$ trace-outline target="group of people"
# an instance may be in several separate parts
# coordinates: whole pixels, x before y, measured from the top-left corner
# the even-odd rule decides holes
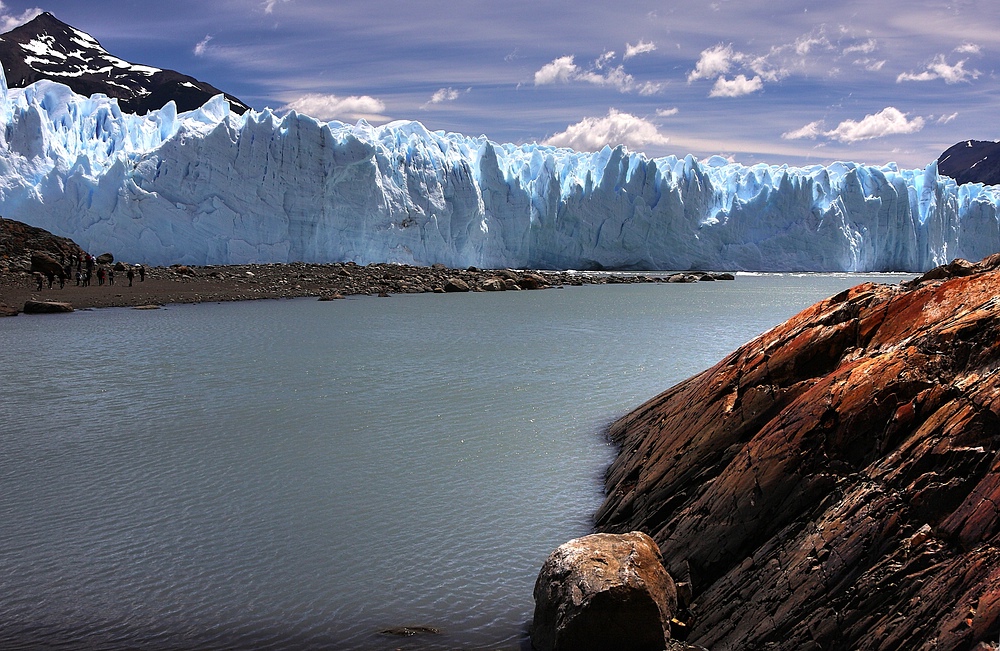
[[[75,274],[76,286],[86,287],[91,285],[92,279],[96,274],[99,286],[108,285],[113,287],[115,280],[115,267],[99,265],[96,256],[81,252],[75,259]],[[61,272],[58,276],[60,290],[64,287],[66,280],[74,277],[73,264],[73,259],[67,260],[65,255],[60,254],[60,260]],[[38,271],[34,274],[38,290],[42,290],[44,282],[47,278],[48,289],[52,289],[57,273],[49,268],[43,273]],[[135,276],[138,275],[140,282],[144,281],[146,271],[144,265],[125,266],[128,286],[132,287]]]

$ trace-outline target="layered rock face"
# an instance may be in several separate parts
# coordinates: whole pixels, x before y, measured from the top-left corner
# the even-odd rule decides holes
[[[606,477],[608,496],[598,515],[599,531],[648,531],[661,547],[666,567],[675,580],[691,582],[694,600],[688,641],[716,651],[766,649],[797,651],[808,649],[966,649],[997,641],[1000,595],[1000,254],[973,265],[960,260],[903,286],[863,284],[816,305],[737,350],[713,368],[683,382],[613,424],[611,434],[622,450]]]

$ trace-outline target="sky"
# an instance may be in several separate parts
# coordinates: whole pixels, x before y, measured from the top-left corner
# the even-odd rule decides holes
[[[429,128],[519,144],[536,142],[588,151],[621,144],[652,157],[691,154],[702,160],[717,154],[739,163],[801,166],[846,161],[920,169],[960,140],[999,140],[1000,14],[991,0],[801,2],[786,0],[717,0],[703,3],[677,0],[449,0],[173,0],[167,4],[139,0],[41,0],[37,2],[0,2],[0,26],[4,32],[45,10],[97,39],[108,51],[128,61],[177,70],[229,92],[257,110],[298,111],[320,119],[381,124],[395,120],[417,120]]]

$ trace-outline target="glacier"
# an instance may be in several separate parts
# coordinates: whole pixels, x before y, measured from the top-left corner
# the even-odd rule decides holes
[[[116,101],[99,94],[86,98],[55,82],[40,81],[20,90],[0,81],[0,214],[72,238],[88,250],[155,265],[355,261],[487,268],[810,271],[922,271],[959,257],[976,260],[1000,250],[1000,186],[962,185],[937,173],[936,161],[917,171],[844,162],[810,167],[734,164],[722,158],[650,158],[619,147],[588,153],[534,144],[498,144],[484,137],[429,131],[417,121],[399,121],[385,125],[326,123],[293,112],[280,116],[267,109],[236,115],[221,94],[193,112],[178,113],[173,103],[141,116],[122,113]]]

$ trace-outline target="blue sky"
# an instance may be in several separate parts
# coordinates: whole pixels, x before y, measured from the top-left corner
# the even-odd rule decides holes
[[[380,123],[401,119],[418,120],[430,129],[484,135],[497,142],[540,142],[589,150],[621,143],[652,156],[692,154],[701,159],[718,154],[742,163],[805,165],[843,160],[921,168],[951,145],[964,139],[999,140],[997,63],[1000,52],[1000,19],[993,3],[982,0],[813,3],[809,2],[732,0],[698,3],[670,0],[474,1],[402,0],[179,0],[154,4],[143,0],[54,0],[43,3],[0,2],[0,19],[7,30],[44,9],[98,39],[107,50],[130,61],[182,71],[236,95],[256,109],[296,109],[322,119]]]

